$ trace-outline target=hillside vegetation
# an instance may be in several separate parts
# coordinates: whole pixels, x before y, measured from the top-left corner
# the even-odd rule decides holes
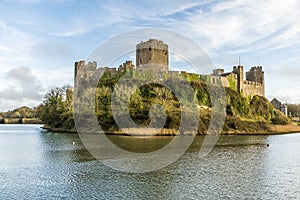
[[[40,124],[42,123],[40,119],[38,119],[36,108],[31,108],[24,106],[13,110],[10,110],[5,112],[1,112],[0,115],[0,124]]]
[[[268,132],[270,124],[276,124],[285,125],[290,123],[289,119],[275,109],[266,98],[260,96],[244,97],[236,91],[226,87],[226,118],[223,130],[224,133],[249,133]],[[163,113],[150,113],[149,111],[153,105],[160,105],[164,108],[166,116],[166,122],[164,125],[164,129],[178,130],[181,118],[181,110],[187,114],[192,113],[190,108],[182,108],[179,101],[176,96],[170,89],[159,84],[152,83],[143,85],[134,91],[130,98],[129,107],[129,112],[132,119],[137,125],[142,126],[149,125],[149,123],[160,123],[151,121],[149,115],[163,115]],[[37,109],[40,119],[42,119],[46,127],[53,130],[64,130],[75,131],[72,106],[72,91],[67,87],[53,89],[46,94],[44,102]],[[124,73],[113,75],[106,72],[100,81],[94,95],[96,104],[95,109],[95,113],[102,128],[108,133],[113,133],[118,132],[118,127],[114,119],[111,108],[111,102],[113,91],[118,92],[120,88],[115,86]],[[206,134],[209,125],[212,109],[212,105],[208,89],[209,82],[203,78],[185,77],[190,85],[194,90],[194,94],[185,94],[193,97],[199,104],[200,119],[198,129],[198,134]],[[152,75],[146,72],[137,74],[134,71],[129,73],[129,77],[126,81],[126,85],[121,89],[130,91],[132,85],[146,78],[151,78]],[[176,81],[167,75],[162,78],[170,85],[178,86],[179,91],[183,83],[177,80]],[[79,91],[81,101],[87,101],[91,91],[87,86],[84,90]],[[79,114],[83,116],[88,112],[83,108]],[[121,117],[126,114],[120,109],[117,114]],[[188,129],[192,124],[183,124]],[[116,103],[121,104],[123,100],[120,100]],[[211,87],[218,87],[216,84]]]
[[[22,107],[12,110],[4,112],[1,112],[0,114],[0,118],[34,118],[36,115],[36,113],[35,109],[24,106]]]

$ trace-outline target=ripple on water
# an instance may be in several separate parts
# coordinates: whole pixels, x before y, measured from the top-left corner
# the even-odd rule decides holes
[[[295,152],[300,152],[300,134],[271,136],[222,136],[216,146],[208,156],[203,159],[198,159],[198,153],[203,137],[198,137],[191,148],[178,160],[171,165],[155,172],[140,174],[124,173],[110,169],[94,159],[82,145],[77,134],[59,134],[42,132],[37,126],[0,126],[0,196],[4,199],[14,198],[19,199],[59,199],[63,198],[74,199],[84,199],[88,198],[101,199],[226,199],[300,199],[299,185],[300,165],[300,158]],[[72,145],[74,140],[77,145]],[[264,146],[269,143],[269,147]]]

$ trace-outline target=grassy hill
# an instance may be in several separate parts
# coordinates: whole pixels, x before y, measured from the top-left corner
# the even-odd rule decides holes
[[[272,131],[271,125],[286,125],[292,122],[280,112],[275,109],[266,98],[260,96],[246,97],[229,88],[226,88],[226,118],[223,130],[224,133],[266,133]],[[163,128],[166,130],[174,130],[168,132],[176,132],[179,128],[181,117],[180,113],[182,109],[176,96],[170,89],[159,84],[152,83],[143,85],[133,92],[130,98],[128,110],[132,119],[137,125],[142,126],[149,125],[149,123],[160,123],[151,121],[149,115],[151,114],[149,111],[153,105],[160,105],[165,109],[166,117],[166,122]],[[37,112],[39,116],[44,122],[49,129],[75,131],[74,125],[72,105],[72,96],[71,91],[67,88],[57,88],[52,90],[46,95],[43,104],[38,107]],[[116,87],[116,84],[124,74],[122,73],[115,75],[106,72],[98,84],[95,96],[96,104],[95,113],[102,128],[108,133],[120,133],[118,126],[115,121],[111,108],[111,102],[113,91],[118,92],[120,88]],[[198,134],[206,134],[210,121],[212,109],[212,105],[208,89],[209,82],[200,78],[196,78],[190,79],[186,77],[189,84],[194,90],[193,96],[199,104],[200,119],[198,129]],[[132,90],[132,86],[136,83],[144,80],[145,77],[151,78],[151,74],[147,73],[139,73],[131,72],[122,89],[128,91]],[[173,79],[167,75],[162,78],[171,85],[180,90],[181,85],[184,83]],[[90,91],[88,87],[83,90],[79,91],[82,102],[86,101]],[[120,110],[116,113],[120,119],[127,113]],[[78,114],[83,116],[87,113],[83,108]],[[187,115],[191,112],[190,108],[184,108]],[[154,115],[161,115],[164,113],[154,113]],[[192,125],[188,124],[181,125],[188,127]],[[218,85],[209,85],[212,87],[218,87]],[[117,102],[122,105],[122,99]],[[129,124],[127,128],[131,128]]]

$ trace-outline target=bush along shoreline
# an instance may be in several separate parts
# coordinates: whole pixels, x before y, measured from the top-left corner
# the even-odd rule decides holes
[[[157,135],[188,135],[192,134],[205,135],[208,129],[212,110],[211,101],[208,88],[209,81],[199,78],[186,79],[194,91],[193,95],[199,104],[197,107],[199,111],[200,115],[198,131],[189,131],[182,133],[178,133],[181,117],[181,109],[179,101],[172,91],[168,88],[158,84],[146,84],[136,89],[131,95],[129,105],[129,112],[132,119],[137,125],[142,127],[156,122],[151,121],[149,111],[153,105],[159,104],[164,108],[166,115],[166,122],[163,128]],[[264,97],[258,96],[246,97],[234,90],[229,88],[225,88],[226,94],[226,117],[223,129],[222,134],[271,134],[292,132],[296,132],[300,131],[300,127],[293,125],[290,119],[274,108],[270,102]],[[73,89],[65,85],[64,87],[51,89],[45,96],[43,103],[36,108],[37,114],[45,125],[44,128],[50,131],[67,132],[76,132],[73,114],[72,102]],[[113,92],[119,92],[116,84],[124,72],[113,75],[106,71],[99,82],[94,95],[95,99],[95,111],[99,124],[106,134],[126,135],[118,127],[114,119],[113,113],[111,109],[111,101]],[[130,86],[137,82],[142,80],[145,76],[152,76],[146,73],[136,73],[132,72],[122,89],[128,91],[132,90]],[[136,129],[130,127],[124,127],[130,134],[143,135],[148,135],[152,131],[149,129]],[[78,91],[81,97],[79,104],[90,97],[92,90],[86,87],[84,90]],[[180,86],[180,82],[173,82],[172,78],[165,76],[165,81],[169,81],[168,84]],[[83,108],[78,115],[84,116],[87,111]],[[184,129],[188,130],[189,124],[182,124]],[[124,113],[120,112],[117,113],[121,118]],[[189,109],[185,108],[184,112],[189,113]],[[218,87],[218,85],[209,85],[212,87]],[[92,129],[88,132],[97,132]],[[157,116],[161,113],[153,113]]]

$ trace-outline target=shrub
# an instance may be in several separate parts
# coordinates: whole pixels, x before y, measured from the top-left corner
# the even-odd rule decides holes
[[[288,120],[279,116],[276,116],[271,120],[273,124],[280,125],[287,125],[288,124]]]

